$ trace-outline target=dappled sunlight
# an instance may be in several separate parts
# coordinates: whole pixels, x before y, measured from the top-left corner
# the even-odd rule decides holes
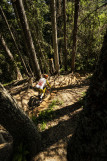
[[[62,159],[62,160],[66,161],[66,154],[67,140],[71,137],[73,133],[75,128],[76,128],[76,124],[79,116],[78,117],[79,112],[83,109],[79,109],[72,113],[71,116],[65,115],[62,117],[61,118],[59,113],[59,119],[58,117],[57,122],[54,118],[53,123],[49,128],[44,130],[45,131],[41,132],[42,140],[42,146],[41,153],[35,157],[35,160],[36,161],[36,159],[45,160],[49,161],[52,160],[58,161]],[[59,111],[60,112],[62,109],[59,110]],[[71,108],[72,110],[72,105]],[[66,106],[65,109],[66,111]],[[58,115],[58,110],[57,113]],[[54,124],[57,123],[56,125]],[[76,106],[75,108],[77,108]],[[48,127],[48,124],[47,125]]]
[[[35,90],[30,89],[28,90],[24,91],[23,90],[20,94],[16,95],[13,96],[16,100],[21,108],[25,111],[29,110],[28,109],[28,102],[31,96],[36,95],[37,95],[37,92],[33,91]]]
[[[57,76],[59,75],[53,76],[51,77],[49,81],[52,87],[52,88],[56,88],[56,89],[60,87],[63,88],[63,87],[67,87],[68,85],[68,87],[74,85],[72,86],[77,85],[81,84],[85,79],[85,83],[86,81],[86,80],[89,76],[89,74],[85,75],[86,76],[82,76],[78,73],[73,74],[71,73],[67,75],[63,75]]]
[[[61,160],[66,161],[65,157],[66,159],[66,142],[65,144],[64,140],[60,139],[62,140],[60,140],[56,143],[51,146],[52,147],[47,148],[47,150],[42,152],[41,153],[41,154],[36,157],[35,157],[34,161],[38,160],[37,159],[41,160],[46,161],[50,160],[48,161],[57,161]]]
[[[75,128],[76,128],[77,122],[79,118],[80,113],[82,110],[83,109],[81,104],[80,101],[84,94],[88,88],[88,82],[83,79],[80,84],[77,85],[76,83],[72,86],[73,85],[66,86],[65,84],[64,88],[59,86],[53,88],[52,93],[50,98],[47,102],[43,101],[43,103],[38,107],[38,113],[37,117],[39,117],[39,112],[47,109],[49,104],[53,101],[51,100],[57,100],[62,103],[59,105],[54,105],[52,113],[53,117],[48,120],[49,121],[43,122],[46,124],[45,125],[44,129],[41,129],[41,123],[38,124],[38,127],[41,132],[42,140],[42,148],[41,153],[37,156],[35,157],[35,161],[37,159],[49,161],[53,160],[57,161],[61,160],[66,161],[66,148],[67,142],[74,132]],[[34,115],[36,115],[36,108],[35,111]],[[45,105],[46,106],[44,108],[43,105]],[[61,87],[61,91],[60,89]]]
[[[69,74],[67,75],[53,76],[49,78],[50,85],[51,83],[52,90],[51,94],[44,98],[40,105],[36,107],[31,110],[28,109],[28,103],[31,96],[38,95],[38,93],[34,88],[32,89],[25,85],[20,86],[19,85],[20,89],[19,91],[16,87],[11,88],[11,93],[18,103],[21,109],[26,112],[26,113],[31,119],[35,118],[35,123],[38,129],[41,134],[42,140],[42,148],[40,154],[39,154],[35,157],[35,161],[38,160],[49,161],[53,160],[57,161],[61,160],[66,161],[66,150],[67,142],[74,132],[74,131],[76,127],[79,116],[82,110],[81,100],[83,97],[88,88],[89,80],[85,77],[80,77],[80,75],[75,75]],[[52,103],[55,104],[50,108],[50,106]],[[33,87],[35,87],[36,83],[33,83]],[[40,116],[40,120],[36,121]],[[47,120],[44,120],[46,116]],[[44,114],[41,113],[44,112]]]

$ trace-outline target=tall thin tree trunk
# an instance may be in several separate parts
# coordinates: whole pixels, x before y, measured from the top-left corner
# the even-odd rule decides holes
[[[33,20],[33,17],[31,17],[30,22],[31,20],[35,22],[32,24],[31,25],[31,29],[33,32],[32,36],[34,41],[36,44],[37,54],[39,61],[40,66],[42,71],[46,71],[49,75],[50,74],[49,71],[49,67],[48,62],[45,56],[42,51],[40,41],[41,41],[41,37],[39,33],[38,35],[38,30],[40,29],[36,26],[38,26],[38,24],[36,24],[38,17],[38,13],[36,9],[35,12],[34,12],[36,16],[35,19],[36,21]],[[32,4],[33,5],[31,1],[27,1],[25,0],[24,3],[25,7],[28,12],[30,12],[29,6],[30,8]]]
[[[77,36],[77,28],[78,16],[79,8],[79,4],[80,0],[75,0],[75,8],[74,19],[74,23],[73,36],[73,42],[72,55],[71,69],[73,72],[75,69],[75,60],[76,50]]]
[[[63,11],[64,25],[64,61],[65,71],[67,71],[67,39],[66,26],[66,0],[63,0]]]
[[[14,36],[12,32],[6,17],[1,6],[0,5],[0,9],[3,17],[6,23],[11,36],[14,42],[16,48],[21,59],[21,61],[25,69],[26,74],[29,76],[29,73],[27,69],[26,65],[22,56],[19,49]]]
[[[51,3],[52,11],[52,26],[53,40],[54,56],[55,65],[55,69],[58,74],[59,72],[59,60],[58,47],[57,33],[57,28],[56,15],[56,0],[51,0],[52,4]]]
[[[17,1],[12,0],[12,4],[13,2],[16,6],[17,11],[20,19],[20,23],[21,23],[25,39],[26,43],[27,47],[28,45],[29,52],[31,55],[30,54],[33,64],[33,69],[35,76],[37,76],[39,79],[41,76],[41,72],[38,62],[37,56],[33,42],[29,26],[25,12],[22,0],[17,0],[19,1],[15,0]]]
[[[24,35],[22,26],[20,20],[17,10],[16,5],[15,3],[12,3],[12,5],[14,9],[15,14],[18,24],[21,29],[22,35],[23,35],[24,45],[25,50],[26,48],[26,53],[29,59],[30,64],[28,65],[29,69],[31,75],[34,76],[34,72],[33,67],[34,66],[32,60],[32,59],[29,52],[29,48],[27,44],[26,43],[26,37]]]
[[[8,57],[13,63],[14,64],[17,75],[17,80],[21,80],[22,78],[21,72],[20,72],[19,68],[18,68],[13,56],[11,52],[6,44],[5,39],[4,41],[3,35],[2,37],[0,33],[0,40],[4,49],[6,52]]]

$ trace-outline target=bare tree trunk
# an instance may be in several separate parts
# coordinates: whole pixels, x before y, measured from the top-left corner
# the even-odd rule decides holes
[[[46,58],[43,53],[41,47],[37,34],[37,31],[35,31],[35,34],[34,39],[37,44],[38,50],[37,49],[38,52],[38,56],[39,54],[38,58],[41,65],[39,66],[41,66],[41,70],[44,71],[44,70],[48,72],[49,75],[49,66],[47,62],[48,62],[46,59]],[[31,29],[36,30],[38,29],[34,29],[34,26],[31,27],[33,28]]]
[[[47,60],[49,61],[50,72],[52,74],[54,74],[55,73],[54,62],[52,58]]]
[[[26,43],[27,47],[28,45],[29,52],[31,55],[30,54],[33,64],[33,69],[35,76],[37,76],[39,79],[41,76],[41,72],[38,62],[36,53],[32,38],[30,30],[27,19],[24,8],[22,0],[17,0],[19,1],[15,0],[16,1],[12,0],[12,4],[13,2],[14,4],[15,5],[20,19],[20,23],[21,23],[25,39]]]
[[[35,23],[31,24],[31,28],[33,32],[32,36],[34,41],[36,44],[37,55],[39,60],[40,68],[41,66],[41,71],[44,71],[48,73],[49,74],[50,74],[49,71],[49,67],[48,62],[45,56],[42,51],[40,41],[41,41],[40,36],[41,35],[37,33],[40,33],[38,32],[39,28],[37,23],[36,24],[38,17],[38,13],[36,9],[35,12],[34,12],[36,16],[35,19],[36,21],[33,20],[33,16],[30,20],[31,20]],[[29,7],[31,7],[32,3],[31,1],[27,1],[25,0],[24,3],[26,8],[28,12],[30,12]]]
[[[52,26],[53,40],[54,56],[55,64],[55,69],[58,74],[59,72],[59,60],[58,47],[57,34],[57,28],[56,15],[56,0],[51,0],[52,5],[51,3],[52,11]]]
[[[66,26],[66,0],[63,0],[63,11],[64,25],[64,61],[65,71],[67,71],[67,39]]]
[[[0,40],[5,51],[6,51],[7,55],[9,58],[13,63],[14,64],[17,75],[17,80],[21,80],[22,78],[21,72],[20,72],[19,68],[18,68],[13,56],[8,47],[6,44],[5,40],[4,40],[3,36],[0,35]]]
[[[23,113],[16,102],[11,96],[4,88],[0,83],[0,124],[12,135],[14,142],[14,144],[19,143],[17,144],[23,143],[27,146],[27,150],[31,153],[29,154],[33,156],[36,154],[37,154],[40,149],[40,145],[41,141],[40,140],[40,136],[36,128],[33,123],[28,117],[25,113]]]
[[[28,71],[25,63],[19,49],[14,36],[9,25],[6,17],[1,6],[0,5],[0,9],[3,17],[6,23],[9,30],[11,36],[14,42],[16,48],[21,59],[21,61],[25,69],[26,74],[29,76],[29,72]]]
[[[21,29],[23,37],[24,42],[24,46],[26,50],[26,53],[29,59],[30,64],[29,62],[28,67],[31,75],[34,76],[34,69],[33,71],[34,66],[33,68],[34,65],[32,61],[32,60],[31,56],[29,52],[29,48],[27,44],[26,43],[26,37],[24,35],[22,27],[19,16],[17,11],[16,4],[14,3],[12,3],[12,5],[14,9],[15,14],[18,24]]]
[[[73,36],[73,43],[72,56],[71,69],[73,72],[75,69],[75,61],[76,49],[76,45],[77,31],[77,26],[78,16],[79,8],[79,4],[80,0],[75,0],[75,8],[74,19],[74,23]]]
[[[48,74],[50,74],[49,69],[48,61],[47,61],[45,56],[42,51],[41,46],[38,40],[37,39],[39,49],[40,57],[41,55],[41,60],[43,63],[43,68],[46,72],[47,71]]]

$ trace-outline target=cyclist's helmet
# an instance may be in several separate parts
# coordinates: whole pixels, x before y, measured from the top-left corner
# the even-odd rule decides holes
[[[47,79],[48,77],[48,75],[47,74],[43,74],[43,77]]]

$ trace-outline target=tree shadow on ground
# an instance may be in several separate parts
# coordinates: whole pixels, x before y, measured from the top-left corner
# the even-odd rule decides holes
[[[82,100],[79,101],[75,103],[76,104],[66,106],[61,108],[62,109],[58,109],[54,111],[51,111],[52,115],[52,117],[48,117],[46,121],[52,121],[56,119],[58,119],[64,116],[72,117],[70,116],[74,114],[73,113],[81,108],[82,104]]]
[[[57,110],[53,112],[55,116],[54,119],[59,118],[65,115],[68,115],[69,116],[67,120],[63,120],[62,118],[62,120],[58,122],[58,124],[53,127],[50,128],[42,132],[41,131],[42,143],[42,147],[41,151],[45,150],[45,149],[62,139],[63,141],[66,137],[67,140],[67,136],[68,136],[73,133],[76,127],[77,119],[78,121],[80,111],[78,110],[82,107],[81,106],[80,102],[78,102],[72,105],[68,106],[67,106],[59,110]]]

